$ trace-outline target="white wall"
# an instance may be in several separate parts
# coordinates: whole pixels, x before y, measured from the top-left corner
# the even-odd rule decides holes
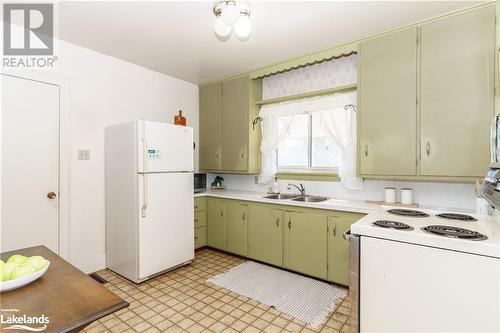
[[[65,42],[56,41],[58,60],[56,70],[45,70],[43,74],[66,79],[69,83],[69,104],[71,137],[70,186],[70,261],[80,269],[86,272],[96,271],[105,267],[105,229],[104,132],[106,126],[141,118],[156,121],[172,123],[174,115],[181,109],[187,119],[188,125],[195,128],[195,142],[198,143],[198,86],[154,71]],[[90,160],[77,160],[77,149],[90,149]],[[195,168],[198,164],[196,149],[195,154]]]
[[[360,200],[383,200],[384,192],[384,188],[388,186],[395,187],[399,190],[403,187],[411,187],[414,191],[414,200],[421,205],[438,209],[441,208],[463,210],[475,210],[475,202],[474,185],[470,184],[454,183],[389,181],[381,180],[365,180],[363,190],[346,190],[340,182],[280,180],[280,190],[283,192],[298,191],[295,189],[287,190],[287,183],[303,183],[306,188],[306,193],[310,194],[326,196],[339,199]],[[266,192],[268,186],[256,184],[255,180],[255,176],[245,175],[240,175],[222,174],[227,188],[229,189],[251,191]],[[209,174],[207,177],[207,185],[209,186],[216,174]]]

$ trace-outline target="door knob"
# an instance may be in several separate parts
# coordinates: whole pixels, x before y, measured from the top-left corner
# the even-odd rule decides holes
[[[48,193],[47,194],[47,198],[51,199],[51,200],[55,199],[57,195],[56,194],[55,192],[50,192]]]

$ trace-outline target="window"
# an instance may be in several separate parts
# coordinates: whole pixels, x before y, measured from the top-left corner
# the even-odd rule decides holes
[[[325,170],[337,172],[341,164],[341,149],[328,132],[318,113],[304,114],[279,117],[278,126],[279,137],[285,133],[282,140],[277,149],[277,170],[284,170],[310,171]]]

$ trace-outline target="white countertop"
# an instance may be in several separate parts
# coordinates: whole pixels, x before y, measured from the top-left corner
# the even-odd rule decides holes
[[[493,257],[500,258],[500,217],[486,216],[482,216],[471,214],[478,221],[465,221],[447,220],[436,217],[435,215],[443,211],[438,211],[419,209],[418,210],[428,213],[430,217],[405,217],[392,215],[386,212],[389,207],[381,206],[376,210],[367,215],[351,226],[351,233],[357,235],[373,237],[427,246]],[[430,225],[438,225],[453,226],[476,231],[488,237],[486,240],[474,240],[458,239],[437,235],[423,231],[421,228]],[[378,220],[389,220],[401,222],[412,226],[415,230],[398,230],[374,226],[372,223]]]
[[[268,199],[262,198],[268,194],[260,192],[242,191],[233,190],[217,191],[207,190],[206,192],[196,193],[195,192],[194,197],[211,197],[220,198],[241,200],[265,203],[301,207],[322,209],[360,213],[367,214],[380,208],[379,205],[365,202],[366,201],[347,200],[331,198],[325,201],[313,203],[311,202],[301,202],[293,201],[290,199]]]

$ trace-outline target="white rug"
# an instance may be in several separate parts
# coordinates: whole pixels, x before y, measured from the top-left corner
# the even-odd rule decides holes
[[[277,310],[313,326],[318,327],[325,321],[329,313],[335,310],[335,305],[338,300],[345,297],[347,293],[345,289],[336,287],[327,283],[254,262],[248,261],[224,273],[215,276],[207,281],[241,295],[255,300],[269,306],[273,306]]]

